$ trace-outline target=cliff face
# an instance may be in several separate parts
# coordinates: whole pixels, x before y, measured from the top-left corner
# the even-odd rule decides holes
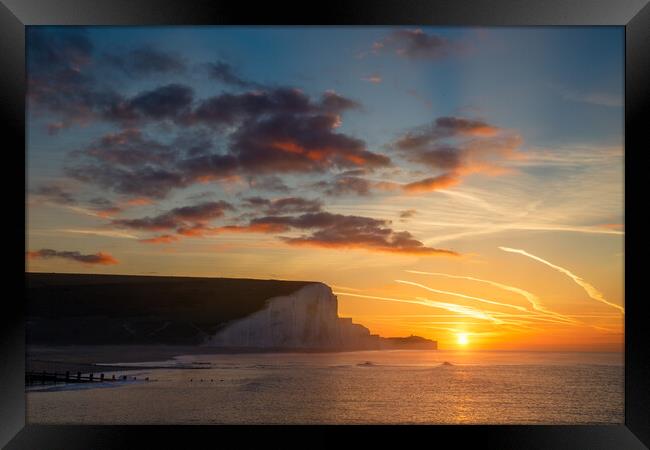
[[[28,345],[101,345],[132,344],[207,345],[216,347],[262,349],[318,349],[343,350],[413,348],[435,348],[435,342],[420,338],[381,338],[348,318],[338,318],[337,299],[324,283],[269,280],[208,278],[26,273],[26,299],[27,311],[26,336]]]
[[[352,323],[351,319],[339,318],[337,312],[338,304],[337,299],[329,287],[321,283],[312,283],[289,295],[269,299],[265,308],[237,321],[230,323],[206,341],[204,345],[220,347],[263,348],[368,349],[380,348],[379,337],[370,334],[368,329],[360,325]]]
[[[320,283],[312,283],[289,295],[270,298],[264,308],[244,318],[229,323],[206,341],[203,345],[228,348],[269,349],[319,349],[342,350],[391,349],[437,349],[437,342],[414,336],[406,338],[383,338],[373,334],[364,326],[353,323],[351,318],[338,318],[338,300],[327,285]]]

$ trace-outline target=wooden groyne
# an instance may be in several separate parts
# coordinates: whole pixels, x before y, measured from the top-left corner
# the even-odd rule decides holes
[[[117,382],[131,380],[137,380],[137,377],[128,377],[124,375],[117,377],[114,374],[110,377],[106,377],[104,373],[97,374],[93,373],[82,374],[80,371],[73,375],[69,371],[63,372],[31,371],[25,371],[25,386],[65,383],[78,383]],[[141,380],[149,381],[148,376]]]

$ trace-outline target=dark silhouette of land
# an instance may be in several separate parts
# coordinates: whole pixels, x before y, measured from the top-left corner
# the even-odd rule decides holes
[[[206,336],[213,334],[228,322],[245,317],[263,308],[267,300],[273,297],[289,295],[311,282],[302,281],[144,276],[26,273],[27,345],[103,345],[120,344],[143,345],[159,344],[176,345],[199,345]]]

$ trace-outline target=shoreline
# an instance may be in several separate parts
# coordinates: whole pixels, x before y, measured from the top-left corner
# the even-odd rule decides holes
[[[290,353],[315,354],[320,353],[344,353],[362,351],[375,351],[379,352],[403,349],[316,349],[294,348],[232,348],[201,346],[137,345],[85,346],[50,346],[36,345],[27,347],[26,354],[26,370],[35,371],[63,372],[68,371],[72,372],[93,373],[133,370],[142,370],[142,366],[120,365],[120,363],[145,363],[166,361],[178,356],[189,355],[219,355]],[[169,369],[169,366],[147,366],[148,369]],[[433,349],[404,349],[402,350],[433,351],[438,351]]]

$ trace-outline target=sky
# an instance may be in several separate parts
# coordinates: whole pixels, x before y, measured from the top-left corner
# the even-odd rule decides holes
[[[624,31],[622,27],[530,27],[524,28],[420,27],[29,27],[27,31],[27,227],[26,270],[34,272],[94,273],[306,280],[326,282],[338,296],[339,313],[383,336],[418,335],[437,340],[440,348],[521,350],[622,351],[624,306],[624,152],[623,147]]]

